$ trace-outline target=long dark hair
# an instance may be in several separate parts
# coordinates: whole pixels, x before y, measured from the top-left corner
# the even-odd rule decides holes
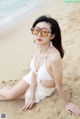
[[[60,52],[61,57],[62,59],[64,55],[64,51],[62,46],[61,37],[61,32],[58,22],[54,19],[48,16],[43,15],[41,16],[37,19],[36,20],[33,24],[32,27],[34,27],[40,22],[46,22],[50,24],[51,24],[51,33],[54,34],[55,34],[55,37],[51,40],[53,47],[54,45],[59,52]]]

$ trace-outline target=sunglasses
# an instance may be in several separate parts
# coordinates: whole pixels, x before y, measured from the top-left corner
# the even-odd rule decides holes
[[[33,27],[32,29],[31,27],[31,31],[33,35],[38,35],[40,33],[41,36],[46,37],[47,37],[50,32],[51,34],[51,31],[50,31],[46,28]]]

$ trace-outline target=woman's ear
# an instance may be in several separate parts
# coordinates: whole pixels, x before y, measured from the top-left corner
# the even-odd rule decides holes
[[[51,40],[55,38],[55,34],[52,34],[50,40],[51,38]]]

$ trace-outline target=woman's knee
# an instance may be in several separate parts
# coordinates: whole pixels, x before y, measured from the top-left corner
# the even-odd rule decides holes
[[[15,95],[13,93],[9,92],[9,93],[5,95],[6,99],[9,100],[15,99]]]

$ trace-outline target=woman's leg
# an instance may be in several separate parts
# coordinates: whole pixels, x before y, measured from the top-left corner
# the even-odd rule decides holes
[[[19,96],[15,98],[17,99],[25,99],[25,93],[24,93]],[[0,100],[4,101],[5,100],[9,100],[5,98],[6,97],[0,96]]]
[[[2,101],[7,99],[2,96],[0,96],[0,100],[2,100]]]
[[[15,99],[25,99],[25,93],[22,94]]]
[[[23,95],[29,87],[30,86],[26,81],[22,80],[20,82],[13,87],[11,88],[1,88],[0,91],[0,100],[6,100],[19,99],[17,98],[21,97],[21,95]]]

